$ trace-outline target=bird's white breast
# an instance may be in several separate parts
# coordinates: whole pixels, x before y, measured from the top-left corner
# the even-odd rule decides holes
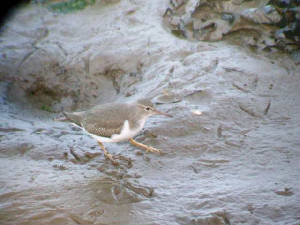
[[[130,128],[128,120],[125,120],[121,131],[120,134],[116,134],[112,135],[111,140],[112,138],[112,142],[116,142],[123,141],[127,140],[137,135],[142,129],[143,128],[146,121],[146,118],[143,119],[139,121],[139,125],[138,127],[134,129]]]
[[[104,137],[103,137],[96,135],[92,134],[88,132],[83,128],[82,129],[95,139],[100,142],[117,142],[126,141],[131,138],[132,138],[138,134],[143,128],[146,121],[146,118],[139,120],[139,125],[137,128],[133,129],[130,128],[128,120],[125,120],[121,130],[120,134],[114,134],[110,137],[112,138]]]

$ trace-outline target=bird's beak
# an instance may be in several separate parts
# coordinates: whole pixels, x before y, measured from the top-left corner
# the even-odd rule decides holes
[[[173,116],[167,113],[159,111],[155,109],[154,113],[155,111],[155,114],[159,115],[163,115],[169,117],[173,117]]]

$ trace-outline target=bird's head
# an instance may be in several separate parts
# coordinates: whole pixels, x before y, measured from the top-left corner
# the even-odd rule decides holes
[[[137,103],[141,110],[143,110],[143,115],[149,116],[156,115],[163,115],[168,117],[172,117],[172,115],[170,115],[170,114],[159,111],[156,109],[155,108],[152,102],[148,99],[139,99]]]

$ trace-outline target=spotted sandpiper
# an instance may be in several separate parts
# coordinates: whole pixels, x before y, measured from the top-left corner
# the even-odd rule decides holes
[[[106,149],[102,143],[105,142],[116,142],[129,141],[131,144],[147,151],[160,153],[161,151],[155,148],[138,142],[133,139],[143,128],[147,119],[153,115],[162,115],[172,117],[171,115],[159,111],[155,109],[151,101],[147,99],[142,99],[132,103],[109,103],[95,106],[87,111],[75,112],[70,113],[64,112],[66,118],[80,127],[91,136],[96,139],[99,145],[103,151],[106,158],[108,158],[114,165],[118,164],[110,153]]]

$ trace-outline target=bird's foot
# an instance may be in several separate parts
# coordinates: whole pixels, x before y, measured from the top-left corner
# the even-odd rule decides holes
[[[148,146],[145,148],[146,152],[152,152],[161,153],[161,150],[150,146]]]
[[[140,148],[141,149],[145,150],[146,152],[150,152],[161,153],[161,150],[158,149],[150,146],[148,146],[144,144],[138,142],[131,138],[130,140],[129,138],[130,143],[135,146]]]
[[[105,159],[109,159],[111,161],[113,165],[118,166],[119,164],[113,157],[110,153],[106,152],[105,154],[104,152],[104,156],[107,158]]]
[[[103,151],[105,157],[111,161],[114,166],[118,166],[120,164],[115,160],[114,160],[113,156],[108,152],[102,143],[98,141],[98,143],[100,147]]]

